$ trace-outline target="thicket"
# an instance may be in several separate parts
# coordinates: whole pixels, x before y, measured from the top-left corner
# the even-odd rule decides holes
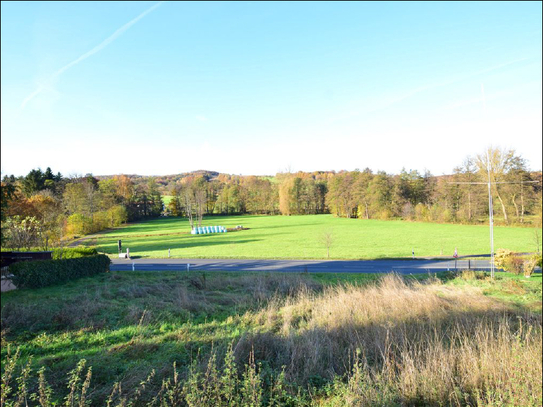
[[[56,260],[28,261],[15,263],[9,266],[10,273],[13,275],[12,280],[15,285],[19,288],[37,288],[64,283],[69,281],[102,273],[109,271],[110,259],[105,255],[95,255],[86,257]]]

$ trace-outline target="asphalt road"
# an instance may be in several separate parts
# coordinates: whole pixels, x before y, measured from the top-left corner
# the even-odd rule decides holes
[[[112,260],[111,270],[119,271],[126,270],[145,270],[158,271],[169,270],[184,271],[188,270],[213,271],[268,271],[291,272],[319,272],[342,273],[377,273],[396,272],[401,274],[430,273],[455,269],[455,260],[449,260],[371,260],[354,261],[316,260],[248,260],[226,259],[158,259],[140,258],[138,259],[116,259]],[[490,270],[490,264],[488,260],[465,260],[461,259],[456,262],[456,269],[465,269],[470,268],[480,270]]]

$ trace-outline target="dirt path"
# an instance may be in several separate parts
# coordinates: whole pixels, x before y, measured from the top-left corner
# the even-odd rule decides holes
[[[190,232],[174,232],[176,233],[154,234],[129,235],[129,238],[154,237],[161,236],[167,236],[186,235],[190,235]],[[90,235],[76,240],[68,245],[68,247],[75,247],[85,241],[91,239],[104,239],[111,238],[110,236]],[[117,238],[124,239],[124,236],[120,235],[115,237]]]
[[[78,239],[69,244],[68,247],[76,247],[86,241],[97,237],[96,235],[92,235],[88,236],[81,238]]]

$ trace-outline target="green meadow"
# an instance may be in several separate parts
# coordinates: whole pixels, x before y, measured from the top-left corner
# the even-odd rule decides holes
[[[109,254],[117,254],[117,240],[122,239],[123,249],[129,248],[132,256],[166,258],[170,248],[172,257],[187,258],[250,258],[273,259],[327,259],[327,252],[322,236],[327,231],[332,233],[330,259],[410,258],[414,249],[415,256],[452,256],[456,247],[460,256],[490,253],[489,227],[485,225],[464,225],[372,220],[336,218],[330,215],[280,216],[247,216],[222,216],[204,218],[202,226],[223,226],[231,229],[241,224],[245,230],[217,234],[191,235],[188,221],[183,218],[167,217],[132,224],[96,235],[85,243],[98,246],[99,250]],[[494,227],[494,248],[504,248],[521,252],[531,252],[536,250],[533,228],[505,227]]]

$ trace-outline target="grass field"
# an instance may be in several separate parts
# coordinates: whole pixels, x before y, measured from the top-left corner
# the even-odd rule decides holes
[[[334,259],[410,258],[413,248],[416,256],[452,255],[457,247],[459,255],[489,253],[489,226],[462,225],[335,218],[330,215],[308,215],[303,216],[247,216],[209,217],[204,219],[203,226],[218,225],[228,227],[241,225],[249,229],[223,234],[191,235],[188,221],[182,218],[160,218],[130,225],[98,235],[96,239],[88,241],[87,244],[96,244],[101,251],[112,254],[117,253],[117,240],[121,238],[124,248],[128,248],[133,256],[166,258],[170,248],[172,257],[193,258],[325,259],[327,252],[321,238],[324,231],[332,231],[333,241],[329,257]],[[533,237],[533,229],[513,227],[494,227],[495,248],[505,248],[515,251],[536,251],[536,246]]]
[[[103,406],[113,391],[112,406],[129,405],[130,399],[139,398],[131,405],[245,406],[446,405],[541,405],[541,273],[529,279],[499,272],[497,282],[490,282],[482,272],[441,281],[426,277],[422,284],[389,276],[328,274],[134,272],[112,272],[54,287],[3,293],[1,311],[3,400],[29,399],[28,393],[38,392],[37,370],[42,368],[51,392],[49,399],[63,405],[71,392],[77,406],[82,396],[92,405]],[[26,379],[26,394],[21,393],[22,368],[31,359],[32,370]],[[72,393],[67,386],[70,373],[82,359],[86,361],[77,378],[71,374]],[[14,391],[4,395],[6,382]],[[9,378],[11,362],[14,368]],[[89,376],[88,387],[83,382]]]

